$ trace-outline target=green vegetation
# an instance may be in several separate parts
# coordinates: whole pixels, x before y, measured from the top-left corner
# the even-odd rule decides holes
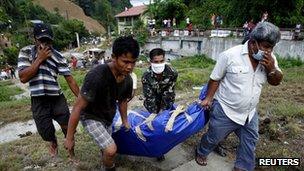
[[[0,125],[9,123],[17,121],[26,121],[32,119],[32,115],[30,103],[31,103],[29,98],[25,98],[25,99],[16,100],[12,101],[1,101],[0,104],[0,113],[1,119],[0,117],[0,122],[4,122],[0,124]],[[1,86],[0,88],[1,90]]]
[[[116,21],[114,17],[117,14],[123,11],[124,11],[125,7],[129,8],[130,7],[132,6],[129,0],[93,0],[95,1],[87,0],[73,0],[73,2],[77,4],[84,10],[85,14],[94,18],[100,21],[105,27],[109,26],[113,29],[116,25]]]
[[[141,47],[143,47],[148,39],[148,35],[149,36],[147,31],[146,30],[145,25],[141,20],[137,20],[134,25],[134,34],[136,35],[136,39]]]
[[[54,35],[55,39],[54,40],[54,46],[57,50],[61,50],[69,46],[69,45],[73,45],[75,47],[77,44],[75,36],[76,31],[79,34],[80,38],[83,37],[85,37],[89,35],[88,31],[86,30],[84,25],[81,21],[74,19],[71,20],[63,20],[63,21],[59,23],[57,27],[53,27]]]
[[[304,118],[304,108],[303,104],[299,104],[294,102],[289,102],[291,101],[277,104],[276,105],[272,112],[276,114],[278,116],[283,116],[299,118]]]
[[[5,80],[7,81],[0,81],[0,117],[1,115],[0,121],[0,125],[16,121],[23,121],[28,120],[31,118],[30,105],[30,100],[28,99],[13,100],[12,96],[17,95],[23,93],[23,90],[18,87],[14,86],[12,82],[9,80]]]
[[[232,0],[228,1],[224,0],[195,0],[191,1],[187,0],[168,0],[164,1],[160,0],[154,0],[155,3],[149,6],[149,14],[156,19],[158,27],[162,25],[161,20],[169,18],[176,18],[178,28],[185,28],[185,18],[189,17],[195,27],[206,29],[212,28],[211,21],[212,14],[223,16],[223,25],[220,27],[241,27],[246,20],[253,19],[255,23],[259,22],[263,13],[267,11],[269,15],[267,19],[280,27],[289,27],[294,28],[297,23],[304,23],[304,17],[303,13],[304,5],[304,0],[296,0],[292,1],[278,0],[279,1],[263,0],[259,1],[253,0],[246,1]]]
[[[190,89],[195,86],[202,86],[202,85],[207,83],[209,79],[209,76],[213,67],[215,63],[213,60],[204,56],[196,55],[198,56],[181,58],[180,60],[174,60],[171,62],[173,67],[178,71],[179,75],[177,80],[176,89],[179,90]]]
[[[10,101],[12,100],[12,96],[19,94],[21,94],[23,92],[21,88],[13,86],[10,85],[14,84],[9,81],[0,81],[0,102],[6,101]]]
[[[304,62],[299,58],[295,58],[297,59],[289,57],[287,58],[280,58],[279,56],[278,61],[278,62],[281,68],[285,68],[283,69],[288,68],[297,67],[304,66]]]
[[[68,161],[66,151],[62,145],[63,140],[64,142],[63,134],[58,131],[57,134],[59,145],[59,155],[58,159],[51,159],[48,154],[47,147],[46,145],[38,134],[31,135],[30,137],[26,137],[21,140],[16,141],[11,143],[0,144],[0,150],[1,154],[6,154],[0,156],[0,170],[22,170],[27,167],[31,170],[37,170],[33,167],[40,167],[41,170],[100,170],[101,167],[100,162],[100,153],[99,149],[96,144],[87,133],[77,129],[77,133],[75,134],[76,140],[75,152],[80,162],[78,166],[74,165]],[[118,156],[116,166],[122,168],[128,168],[124,170],[145,170],[158,171],[155,167],[150,164],[137,161],[131,160],[123,156]]]
[[[164,1],[160,0],[155,0],[153,4],[149,5],[148,11],[149,15],[155,19],[156,20],[156,24],[158,27],[162,27],[162,21],[165,19],[171,19],[175,18],[177,22],[177,26],[182,29],[185,28],[186,24],[185,20],[188,9],[188,8],[184,2],[182,1],[184,0],[168,0]]]
[[[215,62],[215,61],[209,58],[204,55],[195,55],[197,56],[189,57],[184,57],[178,60],[174,60],[171,62],[173,66],[177,68],[178,69],[197,68],[200,69],[204,69],[209,68],[214,66]]]
[[[59,83],[64,94],[67,99],[68,103],[70,103],[72,105],[75,100],[75,96],[70,89],[66,81],[63,76],[60,76],[58,79]],[[78,86],[82,86],[82,84],[84,80],[84,78],[87,72],[86,70],[75,70],[77,71],[73,71],[72,74],[73,77],[76,81],[78,85]]]
[[[25,46],[33,43],[33,37],[31,29],[33,25],[29,20],[40,20],[48,24],[52,25],[52,30],[53,28],[55,38],[54,43],[54,47],[59,50],[61,50],[69,46],[69,45],[76,46],[75,32],[79,33],[80,38],[83,37],[88,36],[88,32],[85,28],[82,22],[75,20],[66,20],[57,13],[52,13],[48,12],[42,7],[38,5],[33,4],[32,0],[19,0],[15,1],[11,0],[5,0],[0,5],[0,23],[1,33],[8,37],[12,42],[12,47],[8,48],[4,47],[0,47],[4,49],[4,57],[0,59],[0,67],[7,63],[11,65],[16,65],[18,53],[20,49]]]

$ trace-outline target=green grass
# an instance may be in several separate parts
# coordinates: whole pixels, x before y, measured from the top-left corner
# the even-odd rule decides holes
[[[9,143],[0,144],[0,170],[23,170],[24,167],[28,166],[33,168],[35,166],[40,166],[44,170],[100,170],[101,166],[100,159],[100,150],[96,144],[87,133],[82,131],[78,131],[75,135],[76,140],[75,153],[80,162],[78,166],[73,165],[67,161],[67,155],[66,151],[62,145],[64,140],[63,135],[59,130],[56,134],[57,135],[59,146],[59,156],[57,160],[53,160],[48,156],[47,144],[42,140],[38,134],[34,134],[28,137]],[[118,156],[116,166],[123,168],[130,168],[127,170],[156,170],[154,167],[147,163],[143,164],[139,162],[135,161],[131,161],[122,156]],[[56,166],[51,165],[54,161],[56,162]]]
[[[209,58],[208,58],[204,55],[195,55],[197,56],[189,57],[184,57],[180,59],[176,60],[172,60],[171,63],[174,68],[178,69],[194,68],[205,69],[214,66],[215,63],[216,62]]]
[[[13,85],[13,84],[11,80],[2,80],[4,81],[0,81],[0,87],[6,86]]]
[[[133,71],[136,75],[137,76],[138,84],[141,84],[141,79],[143,74],[146,70],[148,68],[143,68],[135,67]]]
[[[210,59],[205,56],[202,56],[199,55],[191,57],[186,57],[176,60],[171,61],[172,66],[176,69],[179,75],[177,81],[176,85],[176,89],[179,90],[190,89],[195,86],[202,86],[202,85],[207,83],[209,79],[209,76],[214,66],[215,62],[211,59]]]
[[[75,96],[70,89],[68,84],[63,76],[60,76],[58,79],[59,83],[64,94],[67,99],[67,100],[69,104],[73,104],[76,98]],[[87,71],[85,70],[75,70],[77,71],[72,71],[72,75],[73,77],[76,81],[79,87],[81,87],[83,83],[85,75],[87,74]]]
[[[6,101],[10,101],[14,99],[12,97],[15,95],[21,94],[24,91],[20,88],[12,85],[13,83],[9,80],[5,81],[0,81],[0,102]]]
[[[22,121],[29,120],[31,117],[30,107],[30,103],[29,99],[13,100],[12,96],[23,93],[23,91],[21,88],[14,86],[10,79],[5,81],[0,81],[0,121],[1,125],[16,121]]]
[[[177,90],[181,90],[190,89],[195,86],[202,86],[202,85],[207,83],[209,79],[209,76],[211,72],[210,70],[206,69],[186,68],[188,69],[178,69],[178,71],[179,75],[177,80],[176,87]]]
[[[23,99],[11,101],[4,101],[0,102],[0,122],[2,122],[5,124],[17,121],[25,121],[31,119],[32,119],[32,114],[31,112],[30,99],[28,98],[24,99]]]
[[[281,143],[283,142],[275,141],[259,141],[257,145],[256,154],[257,154],[257,158],[300,158],[301,156],[298,152],[293,150],[294,149],[287,147],[290,145],[286,144]],[[303,169],[303,165],[301,169],[301,166],[274,166],[270,167],[259,167],[255,168],[258,170],[261,169],[269,171],[276,171],[280,170],[285,171],[295,170],[295,171],[299,170],[299,171]]]
[[[284,103],[286,102],[282,103],[279,103],[274,105],[273,110],[272,112],[277,116],[284,116],[291,117],[304,118],[304,105],[302,104],[298,104],[291,102]]]
[[[280,67],[285,69],[286,68],[290,68],[295,67],[304,66],[304,61],[299,58],[280,58],[280,57],[277,59]]]

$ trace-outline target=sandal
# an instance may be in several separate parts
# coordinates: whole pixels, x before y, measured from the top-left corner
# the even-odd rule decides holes
[[[219,143],[213,151],[220,155],[220,156],[225,157],[227,156],[226,149],[221,145]]]
[[[201,155],[197,152],[197,149],[195,149],[195,160],[198,165],[205,166],[207,165],[207,157],[205,157]]]

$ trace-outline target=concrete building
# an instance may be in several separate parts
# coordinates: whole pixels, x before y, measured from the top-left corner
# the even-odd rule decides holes
[[[147,22],[147,18],[148,18],[145,14],[144,16],[146,9],[147,11],[147,6],[145,5],[140,5],[142,6],[137,6],[127,9],[129,8],[124,9],[126,10],[116,15],[115,16],[116,19],[118,24],[118,34],[130,33],[132,34],[134,30],[133,29],[136,22],[136,21],[141,20],[145,25]]]

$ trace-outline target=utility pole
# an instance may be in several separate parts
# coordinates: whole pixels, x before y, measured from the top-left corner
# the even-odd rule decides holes
[[[68,12],[66,9],[66,19],[68,20],[69,19]]]
[[[80,48],[79,35],[76,31],[75,33],[76,35],[76,39],[78,48]]]

